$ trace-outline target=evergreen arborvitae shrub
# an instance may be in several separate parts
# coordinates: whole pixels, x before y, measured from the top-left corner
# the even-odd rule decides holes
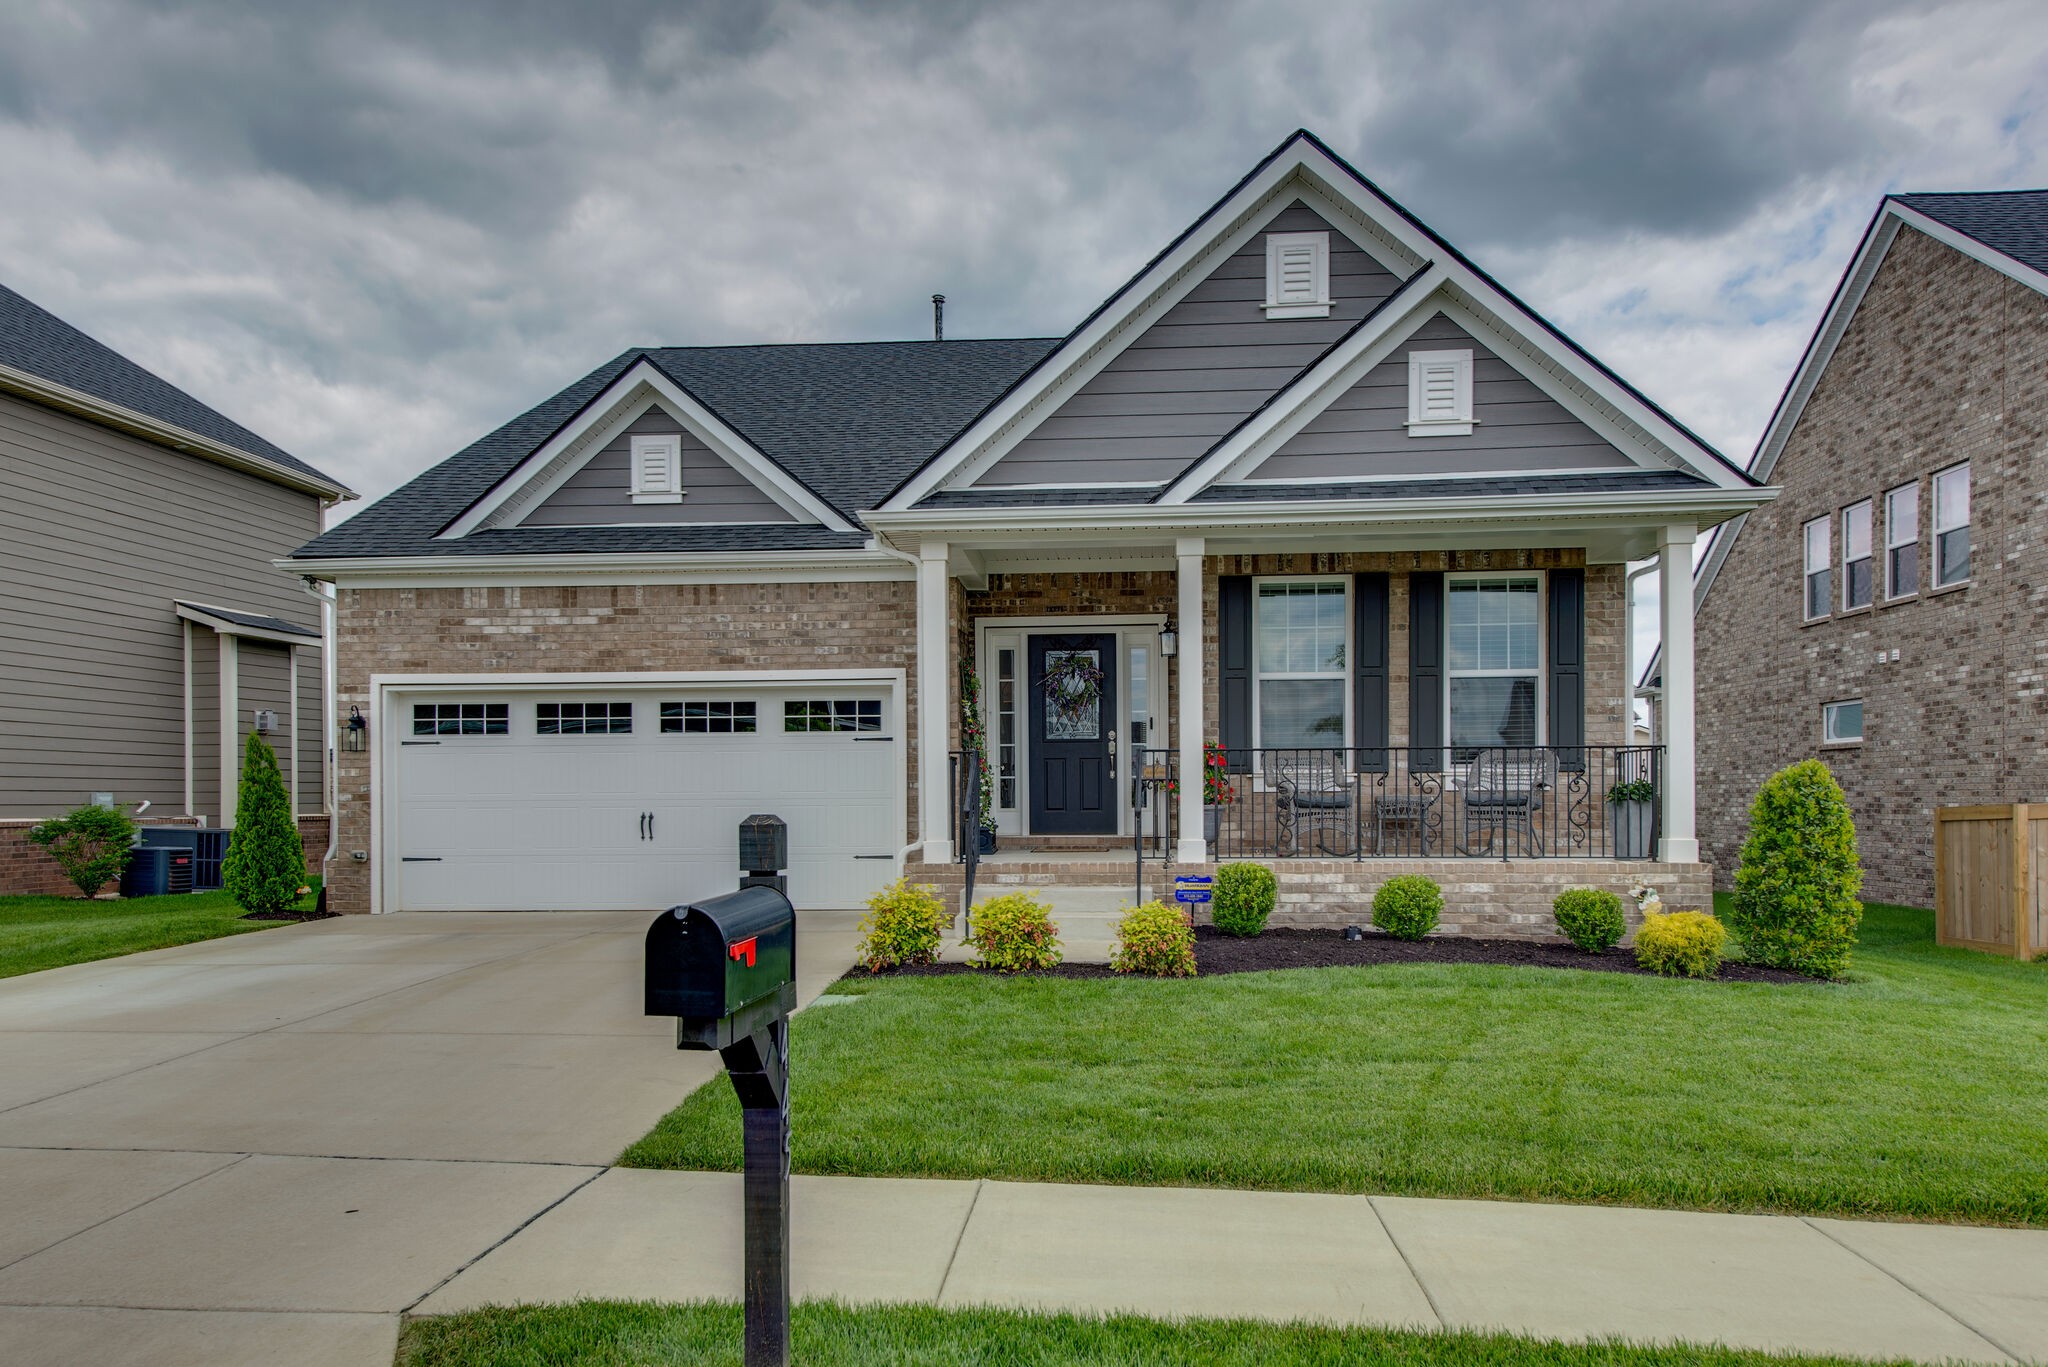
[[[135,825],[126,813],[114,808],[87,805],[29,829],[28,840],[47,849],[85,899],[94,897],[105,884],[119,880],[131,858],[131,846],[135,836]]]
[[[234,828],[222,866],[223,887],[240,907],[254,915],[277,916],[294,908],[308,877],[304,854],[289,795],[273,751],[260,735],[251,732],[245,747]]]
[[[1420,940],[1437,927],[1443,903],[1441,888],[1432,880],[1422,875],[1401,875],[1389,879],[1375,892],[1372,903],[1372,922],[1377,927],[1403,940]]]
[[[1212,920],[1218,930],[1234,936],[1255,936],[1264,928],[1277,900],[1277,878],[1269,868],[1255,863],[1222,864],[1215,873],[1211,906]]]
[[[1863,879],[1852,815],[1844,793],[1824,764],[1811,758],[1782,769],[1763,784],[1751,808],[1749,833],[1740,851],[1733,902],[1726,919],[1748,960],[1822,978],[1840,977],[1847,965],[1863,906],[1856,898]]]
[[[1619,943],[1627,929],[1621,898],[1612,891],[1594,888],[1570,888],[1560,893],[1553,901],[1554,919],[1559,929],[1575,946],[1589,953],[1601,953]]]

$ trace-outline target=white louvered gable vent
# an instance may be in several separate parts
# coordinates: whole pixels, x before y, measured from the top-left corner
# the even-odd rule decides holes
[[[1406,426],[1411,437],[1470,434],[1476,422],[1473,413],[1473,353],[1469,350],[1443,350],[1435,351],[1414,351],[1409,354],[1409,414]]]
[[[681,479],[680,437],[675,435],[632,436],[630,446],[631,474],[631,498],[634,503],[674,503],[682,501],[684,492]]]
[[[1331,310],[1329,275],[1329,232],[1270,233],[1266,237],[1267,285],[1265,311],[1267,318],[1327,317]]]

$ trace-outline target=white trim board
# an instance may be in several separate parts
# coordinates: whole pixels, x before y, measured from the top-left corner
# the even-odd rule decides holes
[[[810,552],[768,551],[595,554],[583,553],[476,556],[344,557],[304,560],[282,559],[272,562],[284,571],[349,587],[497,587],[586,584],[882,582],[915,580],[915,570],[896,556],[869,548]]]
[[[369,788],[370,814],[369,844],[371,913],[383,913],[389,900],[388,886],[397,875],[397,865],[384,860],[386,819],[395,812],[395,787],[387,788],[387,776],[396,771],[398,743],[404,735],[397,708],[406,694],[457,689],[530,692],[583,688],[629,689],[774,687],[810,683],[854,684],[888,688],[890,696],[885,721],[904,756],[910,753],[906,700],[906,670],[889,669],[792,669],[740,671],[559,672],[373,674],[369,680],[368,713],[376,738]],[[894,784],[896,831],[908,830],[908,770],[898,765]],[[897,873],[902,873],[902,853],[896,859]]]
[[[1643,437],[1669,454],[1666,463],[1696,472],[1721,489],[1745,489],[1750,481],[1704,443],[1552,334],[1549,327],[1480,273],[1448,253],[1401,210],[1305,134],[1296,134],[1187,233],[1054,351],[1030,376],[967,428],[883,503],[883,511],[904,511],[938,488],[967,484],[1019,441],[1035,420],[1053,412],[1112,357],[1182,297],[1219,261],[1258,233],[1281,197],[1301,199],[1333,222],[1355,224],[1367,230],[1359,243],[1383,259],[1404,254],[1409,259],[1388,263],[1410,274],[1429,261],[1474,309],[1495,319],[1523,356],[1543,364],[1612,414],[1613,423],[1640,427]]]
[[[625,431],[627,426],[656,403],[720,457],[732,465],[800,523],[842,531],[858,529],[730,427],[646,359],[642,357],[566,425],[440,533],[442,538],[459,538],[481,528],[515,526],[593,456]]]

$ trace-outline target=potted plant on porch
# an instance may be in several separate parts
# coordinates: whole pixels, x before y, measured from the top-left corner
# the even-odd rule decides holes
[[[1650,856],[1654,822],[1655,784],[1646,777],[1614,783],[1607,792],[1614,857],[1626,859],[1646,859]]]
[[[978,853],[987,854],[996,852],[996,828],[992,798],[994,781],[989,769],[985,729],[980,708],[980,685],[977,673],[972,664],[963,662],[961,683],[962,711],[961,729],[963,750],[978,757],[981,780],[978,796]]]
[[[1226,769],[1227,752],[1220,743],[1211,742],[1204,745],[1204,840],[1213,843],[1218,839],[1221,807],[1235,803],[1236,791]],[[1170,801],[1177,796],[1178,782],[1177,778],[1165,784]]]

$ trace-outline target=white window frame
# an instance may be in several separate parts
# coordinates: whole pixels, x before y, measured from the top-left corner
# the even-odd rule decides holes
[[[1887,601],[1895,601],[1916,596],[1925,580],[1924,566],[1919,555],[1919,482],[1915,482],[1885,491],[1884,497],[1886,542],[1885,579],[1885,596]],[[1897,552],[1909,547],[1915,551],[1915,582],[1912,589],[1900,592],[1895,561]],[[1900,536],[1898,511],[1903,494],[1906,507],[1910,509],[1910,529],[1907,535]]]
[[[1810,622],[1824,620],[1832,615],[1834,598],[1832,559],[1833,516],[1824,516],[1801,523],[1802,555],[1801,599],[1803,620]],[[1813,612],[1812,582],[1817,574],[1826,578],[1826,606],[1820,613]],[[1822,539],[1816,564],[1814,532],[1815,527],[1821,528]]]
[[[1344,721],[1342,738],[1330,748],[1350,749],[1354,732],[1352,679],[1355,659],[1355,606],[1353,600],[1354,585],[1351,577],[1343,575],[1273,575],[1252,577],[1252,683],[1251,716],[1253,732],[1252,746],[1255,750],[1263,748],[1261,694],[1266,681],[1339,679]],[[1344,664],[1339,670],[1306,672],[1288,671],[1265,672],[1259,665],[1260,627],[1259,606],[1261,585],[1274,583],[1295,584],[1336,584],[1341,586],[1344,605]]]
[[[1329,316],[1333,303],[1330,292],[1330,252],[1328,231],[1271,233],[1265,236],[1266,266],[1266,296],[1264,310],[1267,319],[1320,318]],[[1287,254],[1308,250],[1310,262],[1310,289],[1282,292],[1282,263]]]
[[[1451,664],[1451,584],[1456,582],[1513,579],[1534,579],[1537,585],[1537,662],[1535,668],[1535,747],[1549,745],[1547,733],[1548,673],[1548,575],[1543,571],[1496,570],[1446,574],[1443,614],[1442,660],[1443,664],[1442,713],[1444,753],[1453,760],[1458,747],[1453,738],[1452,683],[1453,678],[1497,677],[1518,678],[1526,676],[1530,671],[1519,669],[1497,670],[1472,669],[1454,670]]]
[[[1867,726],[1867,717],[1864,712],[1864,699],[1852,698],[1827,702],[1822,705],[1822,744],[1831,746],[1844,745],[1859,745],[1863,743]],[[1854,735],[1839,734],[1837,723],[1843,709],[1852,706],[1858,709],[1858,729]]]
[[[1971,572],[1953,580],[1942,580],[1941,575],[1942,564],[1941,545],[1943,536],[1962,531],[1967,537],[1972,529],[1971,502],[1973,495],[1973,480],[1968,462],[1962,462],[1935,473],[1933,477],[1933,522],[1930,550],[1931,588],[1941,589],[1969,583],[1974,573],[1974,543],[1971,547]],[[1963,503],[1960,520],[1953,517],[1953,507],[1947,511],[1952,515],[1945,521],[1942,493],[1943,481],[1960,474],[1963,483]]]
[[[1842,579],[1842,602],[1844,611],[1859,611],[1873,606],[1876,592],[1874,551],[1875,509],[1873,499],[1864,499],[1841,509]],[[1852,567],[1860,561],[1865,564],[1868,596],[1862,603],[1852,601]],[[1860,511],[1863,518],[1863,555],[1855,556],[1852,538],[1852,517]]]
[[[1476,424],[1473,395],[1473,350],[1469,349],[1413,350],[1408,354],[1408,415],[1405,426],[1410,437],[1428,437],[1469,435]],[[1447,374],[1451,384],[1451,404],[1446,408],[1429,410],[1424,400],[1432,381]]]
[[[635,504],[681,503],[684,496],[681,469],[681,436],[677,434],[632,435],[629,444],[631,501]]]

